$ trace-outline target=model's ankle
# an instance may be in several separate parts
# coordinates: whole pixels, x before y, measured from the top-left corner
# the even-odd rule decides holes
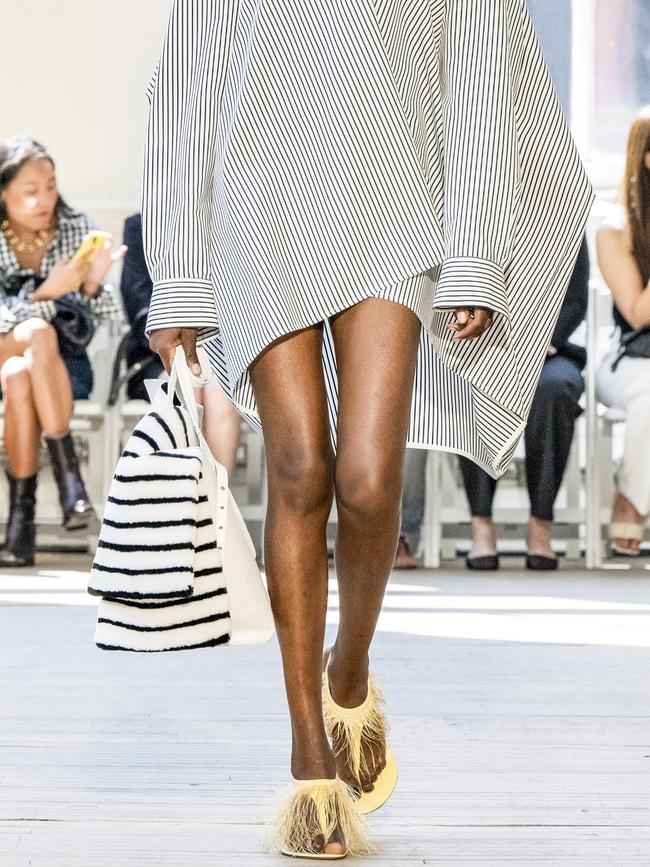
[[[291,764],[291,773],[295,779],[333,779],[336,775],[336,762],[333,754],[325,737],[318,743],[310,742],[294,736],[292,745]]]
[[[332,696],[336,703],[344,707],[355,707],[364,702],[367,693],[369,669],[369,659],[367,654],[360,658],[342,650],[335,644],[328,655],[328,675]]]

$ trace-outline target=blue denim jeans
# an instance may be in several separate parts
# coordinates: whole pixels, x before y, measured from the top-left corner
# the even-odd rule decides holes
[[[424,518],[426,465],[430,449],[412,448],[407,448],[404,463],[404,481],[403,485],[401,535],[405,538],[411,553],[415,553],[420,541],[421,526]]]

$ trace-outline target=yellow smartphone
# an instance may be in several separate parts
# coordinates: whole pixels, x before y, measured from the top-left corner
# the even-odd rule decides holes
[[[97,253],[104,248],[106,241],[113,239],[110,233],[94,230],[86,235],[79,247],[74,254],[71,261],[74,262],[88,255],[91,261]]]

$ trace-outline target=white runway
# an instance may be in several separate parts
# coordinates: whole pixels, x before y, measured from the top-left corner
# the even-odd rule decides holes
[[[500,575],[469,575],[461,569],[394,574],[376,642],[374,665],[383,682],[393,726],[391,740],[401,766],[401,781],[392,801],[370,819],[382,852],[359,865],[585,865],[649,865],[650,855],[650,575],[642,569],[593,573],[563,570],[555,575],[526,575],[515,558]],[[0,866],[7,867],[236,867],[288,865],[287,859],[261,854],[259,843],[263,819],[286,778],[289,743],[277,647],[219,649],[149,656],[101,652],[93,647],[94,601],[85,594],[85,558],[41,556],[41,571],[0,576]],[[332,586],[329,622],[336,622],[336,595]]]

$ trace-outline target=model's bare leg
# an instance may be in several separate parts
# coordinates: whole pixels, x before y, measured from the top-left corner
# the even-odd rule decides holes
[[[339,378],[339,400],[335,486],[338,511],[338,528],[335,552],[340,604],[340,623],[329,666],[330,683],[334,701],[345,707],[356,707],[362,703],[367,694],[368,654],[394,559],[399,535],[403,462],[421,323],[412,311],[400,304],[382,299],[368,299],[336,316],[332,323]],[[373,750],[366,746],[371,774],[361,784],[368,791],[385,763],[385,744]],[[348,782],[353,783],[343,752],[338,758],[340,776]]]
[[[5,338],[0,346],[0,353],[24,356],[31,376],[33,399],[39,421],[45,435],[52,438],[60,437],[68,432],[73,408],[73,396],[69,374],[59,352],[58,341],[55,329],[46,321],[38,319],[29,319],[18,324],[10,335]]]
[[[291,771],[297,779],[334,778],[336,766],[324,729],[321,695],[321,666],[327,605],[328,564],[326,542],[326,525],[333,497],[333,454],[330,442],[321,354],[322,333],[320,328],[311,328],[290,335],[272,345],[251,365],[250,375],[263,427],[268,477],[268,507],[265,530],[265,564],[270,596],[281,649],[292,730]],[[330,853],[343,852],[340,842],[330,841],[325,850]]]
[[[5,402],[4,423],[4,440],[9,471],[14,478],[27,478],[36,475],[41,431],[34,405],[31,379],[26,360],[19,356],[12,356],[5,361],[0,370],[0,379]]]

